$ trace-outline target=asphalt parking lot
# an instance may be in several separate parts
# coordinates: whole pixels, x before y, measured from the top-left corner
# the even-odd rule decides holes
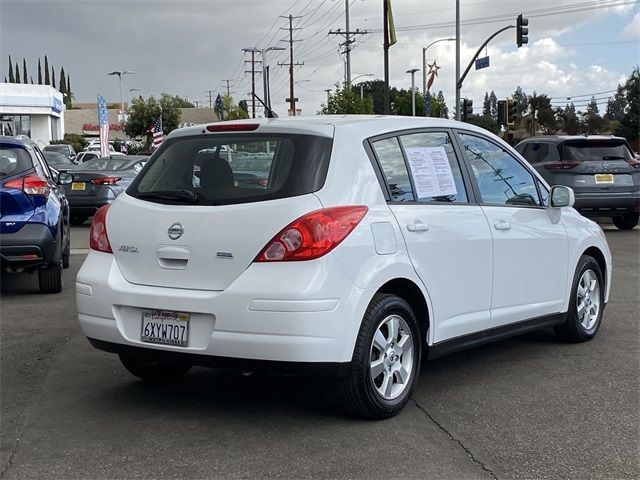
[[[147,384],[128,374],[115,356],[92,349],[80,331],[75,314],[74,279],[88,246],[88,225],[73,229],[72,267],[65,271],[65,289],[60,295],[37,295],[37,277],[1,275],[1,438],[0,479],[55,478],[398,478],[572,478],[640,478],[640,227],[628,232],[605,227],[614,258],[612,292],[598,337],[586,344],[570,345],[558,342],[550,329],[445,357],[424,365],[414,399],[398,417],[376,423],[346,416],[333,401],[330,381],[286,376],[250,375],[195,368],[179,383]]]

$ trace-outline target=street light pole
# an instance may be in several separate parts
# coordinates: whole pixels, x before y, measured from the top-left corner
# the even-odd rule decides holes
[[[132,88],[128,90],[128,108],[132,107],[131,106],[131,100],[130,96],[131,92],[138,91],[138,92],[141,91],[140,89],[136,88]]]
[[[124,139],[125,146],[126,146],[127,138],[125,130],[125,114],[123,97],[122,88],[122,76],[125,75],[136,74],[132,71],[126,71],[120,70],[122,71],[114,71],[107,74],[110,75],[117,75],[119,79],[119,85],[121,105],[122,118],[121,123]]]
[[[415,68],[413,69],[408,70],[405,72],[411,74],[411,82],[412,102],[412,116],[416,116],[415,95],[415,74],[419,69]]]
[[[447,41],[454,41],[455,39],[453,36],[448,38],[444,38],[436,40],[432,42],[427,46],[422,48],[422,64],[423,76],[422,89],[423,97],[426,97],[427,72],[426,55],[426,51],[433,45],[440,42]]]
[[[263,71],[263,93],[264,101],[270,111],[271,107],[270,96],[269,73],[269,67],[267,63],[266,56],[266,52],[272,51],[287,50],[283,47],[273,46],[261,50],[261,55]]]
[[[371,77],[375,76],[371,73],[366,73],[368,74],[361,74],[356,76],[351,80],[351,84],[355,83],[355,80],[362,77]],[[360,97],[362,101],[363,99],[363,85],[361,82],[360,87]]]

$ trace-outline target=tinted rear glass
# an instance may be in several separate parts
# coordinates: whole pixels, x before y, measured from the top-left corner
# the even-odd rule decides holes
[[[12,175],[18,174],[33,167],[33,165],[31,157],[27,150],[23,148],[6,145],[0,145],[0,178]]]
[[[234,204],[286,198],[315,192],[324,186],[332,144],[332,139],[308,135],[228,134],[205,136],[176,138],[165,142],[127,191],[129,195],[160,203],[184,203],[171,199],[171,195],[153,197],[154,193],[186,192],[195,199],[190,203],[202,205]]]
[[[44,151],[51,151],[60,153],[64,154],[68,154],[69,150],[67,146],[61,145],[49,145],[44,148]]]
[[[122,160],[110,158],[96,158],[82,163],[74,166],[73,169],[76,170],[117,170],[123,168],[130,160]]]
[[[623,140],[578,140],[574,141],[567,141],[560,146],[560,153],[563,160],[580,161],[597,161],[621,159],[628,160],[633,159],[632,153]]]

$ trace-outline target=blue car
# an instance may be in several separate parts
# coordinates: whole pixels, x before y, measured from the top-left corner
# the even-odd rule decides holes
[[[50,169],[38,147],[32,141],[4,136],[0,136],[0,260],[2,269],[11,272],[38,272],[40,293],[59,293],[62,288],[62,270],[69,266],[70,243],[69,205],[58,184],[72,183],[72,176],[67,173],[58,173]]]

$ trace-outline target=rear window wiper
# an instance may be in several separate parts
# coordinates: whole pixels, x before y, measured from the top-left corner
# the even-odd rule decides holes
[[[136,198],[145,199],[154,199],[181,202],[192,204],[195,204],[199,202],[198,196],[194,193],[188,190],[160,190],[162,191],[139,192]]]

